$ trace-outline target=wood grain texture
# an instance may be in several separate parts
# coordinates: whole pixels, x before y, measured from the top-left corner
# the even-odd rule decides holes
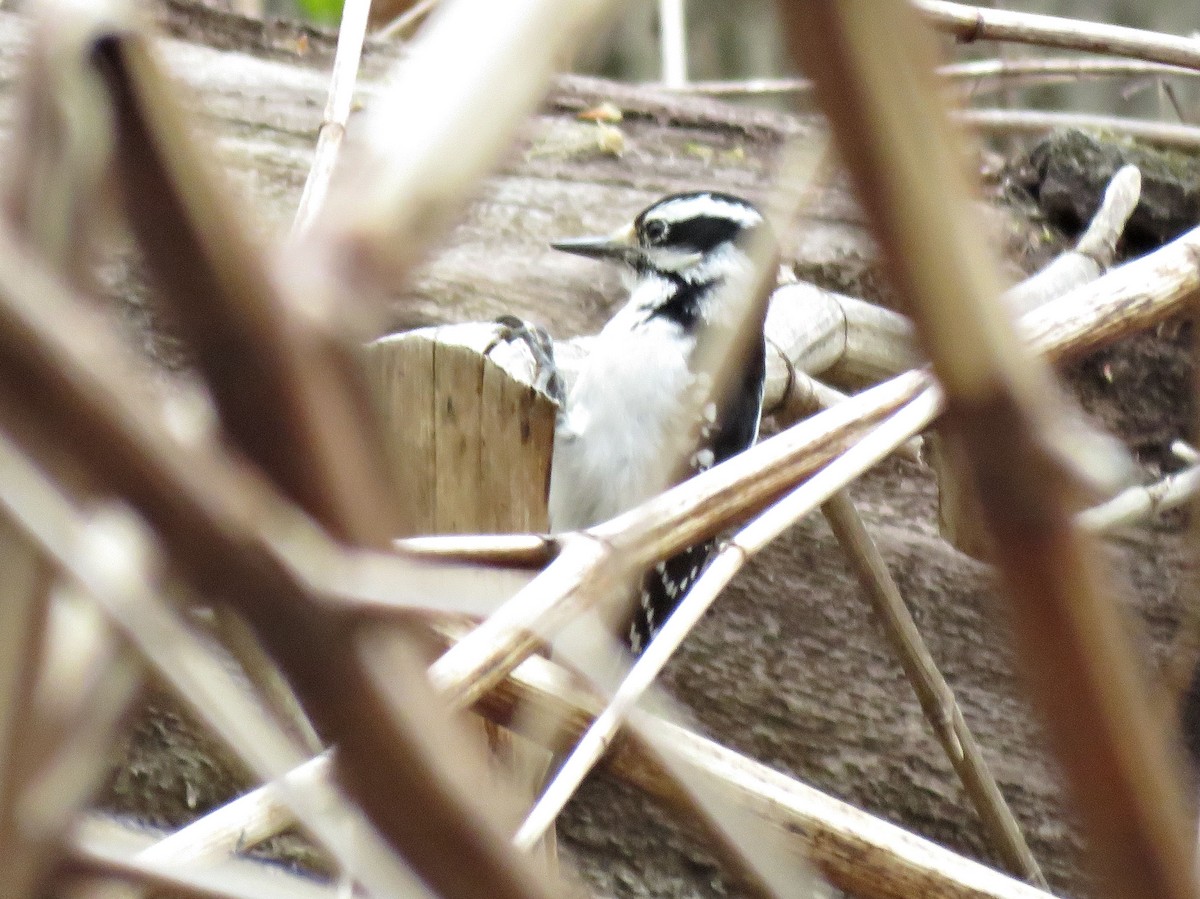
[[[403,536],[457,533],[540,533],[546,529],[546,495],[553,438],[555,407],[551,400],[513,377],[473,347],[434,341],[432,331],[418,334],[393,336],[368,345],[366,359],[368,374],[389,442],[389,462],[404,502]]]

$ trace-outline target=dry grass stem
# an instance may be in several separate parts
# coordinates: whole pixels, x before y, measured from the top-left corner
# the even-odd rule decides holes
[[[1134,524],[1140,523],[1155,515],[1184,505],[1200,492],[1200,467],[1193,466],[1167,476],[1154,484],[1129,488],[1106,502],[1078,513],[1075,520],[1080,528],[1095,533],[1107,533]]]
[[[868,18],[849,0],[787,6],[788,30],[798,57],[805,65],[841,145],[855,148],[846,159],[886,251],[898,289],[905,298],[946,393],[952,435],[962,452],[963,469],[975,486],[1009,599],[1030,689],[1042,711],[1093,850],[1089,857],[1105,894],[1114,897],[1194,897],[1192,849],[1185,837],[1178,785],[1158,722],[1151,718],[1115,603],[1105,590],[1097,561],[1070,525],[1068,509],[1073,487],[1066,484],[1050,426],[1059,418],[1049,374],[1023,346],[1000,304],[998,278],[970,209],[958,154],[928,75],[932,68],[930,43],[904,2],[876,2]],[[922,10],[948,7],[924,0]]]
[[[1025,133],[1038,134],[1070,128],[1119,134],[1154,145],[1185,150],[1200,148],[1200,127],[1191,125],[1157,122],[1122,117],[1063,112],[1049,112],[1037,110],[971,109],[955,113],[953,118],[972,128],[983,131],[1008,134]]]
[[[576,47],[598,26],[613,3],[606,0],[523,0],[516,4],[497,4],[488,0],[453,0],[424,27],[391,77],[391,86],[369,112],[347,165],[342,166],[320,221],[286,258],[283,275],[298,284],[320,276],[326,305],[350,295],[376,300],[387,285],[401,284],[415,262],[452,222],[481,176],[492,167],[514,131],[542,95],[550,75],[570,59]],[[343,302],[323,307],[324,314],[341,318],[354,314]],[[373,303],[365,302],[358,311],[374,322]],[[359,331],[379,333],[365,321]]]
[[[672,786],[675,807],[684,820],[700,827],[715,851],[750,895],[780,899],[812,899],[820,893],[803,857],[787,852],[787,843],[782,834],[736,802],[724,785],[698,773],[681,758],[678,747],[665,737],[661,725],[679,717],[675,704],[663,691],[656,691],[653,698],[659,717],[651,720],[635,712],[627,722],[633,738],[664,780]],[[599,694],[611,697],[617,685],[613,682],[613,659],[622,652],[602,620],[592,615],[577,617],[567,638],[554,641],[554,651]]]
[[[914,373],[888,382],[801,423],[612,520],[573,537],[564,536],[562,552],[543,573],[431,666],[430,677],[455,706],[471,706],[539,645],[535,632],[547,636],[581,611],[603,601],[625,572],[637,571],[714,534],[800,480],[845,447],[860,431],[912,398],[924,384],[925,376]]]
[[[545,566],[558,551],[557,541],[552,537],[528,534],[502,534],[498,535],[434,535],[422,537],[403,538],[395,541],[395,548],[408,557],[450,562],[466,562],[524,568],[540,568]]]
[[[113,8],[104,3],[78,5],[65,0],[40,0],[43,14],[34,21],[31,46],[24,60],[24,70],[16,119],[7,143],[0,199],[5,217],[33,249],[75,287],[84,288],[94,283],[92,268],[106,223],[112,218],[108,184],[113,147],[111,110],[95,99],[101,87],[96,72],[79,62],[87,58],[98,35],[106,33],[114,26]]]
[[[1182,439],[1177,439],[1172,442],[1170,449],[1172,453],[1180,460],[1189,465],[1193,465],[1200,464],[1200,451]]]
[[[150,838],[144,832],[127,830],[115,821],[90,817],[78,824],[70,841],[68,871],[88,875],[100,875],[152,889],[153,895],[168,895],[182,899],[341,899],[335,888],[317,883],[312,879],[257,862],[237,859],[225,859],[204,865],[185,865],[144,858],[140,852]],[[119,893],[103,892],[94,885],[82,893],[90,899],[108,899],[115,895],[129,895],[129,891],[118,884]],[[417,898],[429,895],[418,889],[394,896]]]
[[[975,60],[942,65],[936,70],[940,76],[952,82],[966,82],[963,86],[969,97],[974,98],[1016,88],[1061,84],[1104,78],[1148,78],[1195,77],[1200,73],[1196,69],[1160,63],[1120,58],[1067,58],[1049,57]],[[802,93],[812,92],[812,82],[802,78],[751,78],[735,80],[690,81],[672,89],[680,93],[716,96],[745,96]]]
[[[1184,234],[1157,250],[1113,269],[1093,282],[1078,287],[1022,316],[1018,321],[1018,329],[1023,339],[1034,352],[1045,355],[1054,362],[1079,358],[1091,351],[1183,311],[1185,303],[1200,286],[1200,227]]]
[[[775,415],[777,422],[785,422],[807,417],[849,399],[849,394],[844,393],[801,371],[793,370],[790,376],[792,380],[788,393],[790,400],[788,407],[777,411],[764,409],[764,416]],[[916,464],[922,464],[921,453],[921,437],[915,437],[896,449],[896,455]]]
[[[934,28],[953,35],[965,44],[980,40],[1013,42],[1064,49],[1102,53],[1200,70],[1200,43],[1192,38],[1068,18],[981,7],[938,0],[914,0],[914,5]]]
[[[190,130],[187,115],[146,40],[136,32],[122,32],[98,43],[94,62],[104,78],[115,113],[122,190],[128,218],[158,285],[176,317],[216,402],[224,428],[235,443],[290,497],[334,536],[353,544],[386,546],[394,532],[395,509],[355,346],[336,328],[319,328],[293,313],[298,300],[281,295],[225,183]]]
[[[1081,81],[1104,78],[1144,79],[1153,78],[1195,77],[1200,73],[1198,69],[1139,60],[1116,58],[1035,57],[1031,58],[1007,58],[967,61],[942,66],[937,70],[944,76],[967,82],[964,86],[971,98],[1016,88],[1075,83]]]
[[[532,845],[554,820],[589,771],[608,748],[622,724],[672,656],[724,588],[755,551],[742,543],[739,534],[720,550],[616,688],[603,711],[590,726],[527,817],[513,840],[522,849]],[[913,436],[931,420],[937,409],[936,395],[932,391],[894,414],[785,500],[791,524],[818,506],[827,497],[855,478]]]
[[[685,0],[658,0],[662,85],[669,88],[679,88],[687,85],[687,48],[686,7]]]
[[[916,694],[926,718],[983,823],[991,845],[997,851],[1007,868],[1035,885],[1048,889],[1045,878],[963,715],[952,690],[935,663],[880,552],[847,493],[840,490],[821,507],[835,535],[842,546]]]
[[[6,450],[5,469],[26,465],[21,492],[10,489],[10,480],[0,481],[0,500],[19,524],[42,545],[58,565],[84,587],[140,651],[191,706],[257,775],[269,781],[282,776],[305,760],[292,741],[268,721],[261,707],[244,692],[218,656],[163,607],[157,595],[161,592],[152,575],[158,564],[148,535],[129,513],[118,509],[102,510],[87,521],[76,516],[67,501],[45,477]],[[381,847],[369,852],[363,833],[348,843],[345,820],[356,816],[332,790],[302,792],[285,783],[279,787],[289,805],[300,812],[299,818],[349,870],[354,870],[369,887],[388,890],[409,885],[411,878],[403,868],[389,866],[390,854]]]
[[[740,805],[799,840],[795,850],[808,856],[836,886],[866,899],[911,899],[912,895],[942,899],[1047,899],[1049,894],[954,853],[898,827],[848,805],[686,729],[638,711],[636,727],[656,729],[659,740],[671,743],[673,756],[735,797]],[[515,714],[517,707],[527,705],[542,709],[554,719],[567,722],[570,730],[552,744],[560,749],[575,742],[600,709],[590,694],[581,694],[561,669],[539,656],[528,659],[500,689],[486,696],[480,710],[502,723],[526,720]],[[640,740],[616,740],[605,762],[613,773],[673,806],[679,802],[678,790],[646,752]]]
[[[775,409],[786,403],[790,376],[794,372],[820,375],[857,386],[874,383],[921,364],[912,342],[912,325],[903,315],[871,303],[804,283],[782,285],[773,294],[766,327],[768,345],[776,351],[769,353],[764,408]]]
[[[237,662],[277,722],[284,727],[305,751],[314,755],[322,751],[324,745],[283,674],[256,637],[253,631],[242,616],[226,606],[218,606],[213,609],[215,634]]]
[[[37,548],[6,520],[0,519],[0,565],[5,573],[0,599],[5,625],[0,631],[0,849],[7,860],[6,883],[13,896],[21,899],[36,888],[37,878],[46,864],[46,848],[27,836],[20,807],[29,774],[27,767],[30,760],[23,748],[36,722],[32,702],[43,638],[49,572]],[[8,474],[4,465],[0,476]]]
[[[458,746],[418,675],[400,697],[386,697],[358,658],[357,630],[344,614],[314,599],[287,566],[260,556],[263,529],[287,520],[285,544],[295,545],[314,533],[311,523],[269,500],[261,483],[243,467],[220,461],[212,444],[186,447],[167,439],[121,371],[121,355],[92,323],[77,330],[64,326],[76,312],[59,287],[5,239],[0,239],[0,254],[13,264],[0,265],[0,335],[3,384],[20,385],[16,399],[22,425],[36,424],[47,441],[65,451],[89,447],[77,460],[95,480],[128,497],[153,524],[185,577],[200,591],[217,588],[238,605],[283,669],[320,730],[339,744],[338,775],[381,833],[432,882],[449,894],[525,897],[544,895],[552,888],[545,878],[536,881],[523,861],[512,857],[499,833],[491,828],[482,798],[496,791],[470,789],[483,762],[446,749]],[[397,790],[406,790],[440,819],[416,822],[387,800]],[[475,865],[448,865],[446,858],[460,858],[468,843]],[[452,765],[453,777],[440,774]]]
[[[323,205],[349,119],[370,9],[370,0],[345,0],[325,110],[319,131],[313,161],[299,203],[293,223],[293,234],[301,234],[307,230]]]
[[[1061,254],[1043,269],[1005,291],[1003,298],[1005,304],[1013,313],[1022,314],[1060,297],[1078,286],[1092,282],[1111,267],[1115,257],[1117,245],[1141,197],[1141,174],[1137,166],[1127,165],[1117,171],[1111,179],[1096,213],[1074,248]]]
[[[820,414],[595,530],[591,532],[605,540],[628,539],[646,555],[646,565],[722,528],[787,486],[765,476],[803,463],[797,481],[835,453],[815,455],[830,440],[851,442],[848,433],[869,425],[910,399],[924,383],[921,376],[910,373]],[[1187,298],[1200,286],[1200,228],[1153,252],[1115,269],[1024,315],[1019,322],[1021,332],[1034,350],[1053,360],[1075,357],[1181,311]],[[509,624],[481,625],[483,635],[465,640],[435,664],[442,687],[479,696],[495,685],[500,676],[538,644],[529,633],[546,609],[556,609],[569,590],[561,589],[559,599],[542,595],[547,578],[512,600],[515,605],[526,605],[537,595],[539,605],[526,614],[513,611]],[[578,571],[561,582],[576,590],[581,575]],[[713,508],[737,495],[744,502]],[[752,492],[745,490],[752,482],[761,485]],[[662,526],[656,530],[648,526],[657,520]],[[571,616],[564,612],[560,623]]]
[[[49,862],[59,853],[62,833],[105,771],[105,760],[93,749],[110,741],[140,683],[140,669],[116,646],[103,622],[76,607],[78,598],[59,586],[51,597],[49,567],[56,557],[74,552],[74,510],[66,503],[46,502],[44,474],[4,436],[0,434],[0,538],[8,591],[6,636],[22,640],[20,650],[3,640],[5,725],[0,786],[0,840],[7,861],[5,886],[15,898],[35,889]]]
[[[297,818],[286,802],[289,791],[311,791],[315,782],[331,780],[330,755],[326,753],[310,760],[291,770],[282,778],[288,785],[282,789],[272,781],[245,794],[139,851],[137,857],[138,861],[171,864],[185,863],[200,864],[219,859],[254,846],[294,825]]]

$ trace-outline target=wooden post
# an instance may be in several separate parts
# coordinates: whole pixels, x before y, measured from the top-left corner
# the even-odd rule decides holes
[[[499,342],[500,326],[481,325],[407,332],[378,340],[367,347],[367,376],[382,417],[388,464],[402,500],[400,537],[436,534],[542,532],[547,530],[547,499],[556,405],[532,385],[536,371],[524,344]],[[542,787],[552,754],[519,736],[481,719],[481,726],[498,774],[528,790],[531,804]],[[544,841],[548,859],[555,857],[552,831]],[[510,822],[514,831],[521,821]]]

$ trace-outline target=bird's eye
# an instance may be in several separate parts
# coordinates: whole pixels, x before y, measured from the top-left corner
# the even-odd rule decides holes
[[[657,219],[652,219],[645,222],[643,230],[647,242],[654,245],[663,243],[666,239],[668,232],[668,227],[665,221]]]

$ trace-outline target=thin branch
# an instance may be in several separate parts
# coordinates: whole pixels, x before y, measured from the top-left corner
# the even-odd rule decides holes
[[[1038,110],[971,109],[954,112],[953,118],[972,128],[990,132],[1039,134],[1057,129],[1070,128],[1115,133],[1159,146],[1183,149],[1194,149],[1200,146],[1200,126],[1158,122],[1122,117],[1063,112],[1050,112]]]
[[[345,132],[351,110],[352,100],[365,38],[371,0],[345,0],[343,7],[327,102],[319,131],[313,160],[293,222],[293,235],[303,234],[309,227],[323,205]]]
[[[939,66],[937,73],[951,82],[968,82],[965,86],[969,96],[973,98],[1013,88],[1069,83],[1102,78],[1197,77],[1200,71],[1180,66],[1120,58],[1087,59],[1050,57],[1044,58],[990,59],[960,62]],[[810,93],[813,88],[812,82],[802,78],[751,78],[735,80],[694,81],[668,88],[678,93],[717,96],[744,96]],[[664,87],[654,81],[646,86]]]
[[[539,645],[531,630],[549,634],[583,610],[600,601],[627,571],[638,571],[720,531],[723,527],[797,483],[847,447],[863,430],[915,396],[927,383],[924,375],[914,372],[872,389],[771,438],[614,519],[575,535],[564,535],[561,554],[539,576],[430,667],[430,679],[457,706],[471,705]]]
[[[1110,54],[1200,70],[1200,43],[1192,38],[1074,19],[932,0],[913,0],[915,6],[935,29],[954,35],[963,43],[985,40],[1005,41],[1066,49]]]
[[[585,533],[607,540],[628,539],[647,566],[721,530],[836,455],[858,432],[912,398],[926,381],[911,373],[851,399],[772,438],[609,523]],[[1077,356],[1180,311],[1200,283],[1200,227],[1156,251],[1116,269],[1023,316],[1018,324],[1033,350],[1055,360]],[[476,699],[538,645],[527,632],[536,626],[549,633],[556,625],[542,616],[553,611],[559,623],[569,618],[589,565],[607,557],[604,548],[582,540],[565,550],[536,580],[434,665],[431,672],[441,689]],[[781,473],[794,473],[795,481],[773,480]]]
[[[1125,897],[1194,897],[1193,849],[1184,833],[1181,797],[1159,722],[1152,719],[1116,606],[1096,560],[1070,524],[1067,512],[1071,492],[1057,448],[1061,414],[1049,371],[1022,344],[999,304],[999,278],[970,207],[959,153],[928,75],[933,49],[911,9],[901,0],[876,0],[869,18],[847,0],[784,5],[792,47],[817,85],[818,96],[842,147],[854,148],[845,158],[890,261],[896,285],[908,304],[946,392],[950,419],[965,474],[976,489],[1007,594],[1030,689],[1039,705],[1090,840],[1090,860],[1107,895]],[[949,5],[921,0],[924,11]],[[1200,61],[1200,44],[1190,48]]]
[[[287,772],[281,779],[285,785],[281,787],[275,780],[257,788],[218,808],[140,851],[137,856],[138,861],[160,863],[164,865],[186,862],[195,865],[208,863],[255,846],[294,825],[297,818],[287,804],[287,797],[292,791],[311,791],[318,782],[329,781],[331,776],[331,755],[327,752]]]
[[[686,729],[640,713],[645,726],[659,729],[691,769],[735,796],[740,804],[797,840],[796,851],[809,855],[836,886],[867,899],[909,899],[916,895],[940,899],[1047,899],[1049,895],[832,797]],[[519,726],[523,733],[558,751],[578,741],[599,710],[592,695],[579,690],[575,676],[537,655],[524,662],[507,681],[485,698],[479,710],[498,723]],[[616,741],[604,765],[617,776],[672,806],[678,801],[678,791],[635,741]],[[249,793],[255,800],[212,813],[225,821],[213,824],[209,833],[224,832],[223,840],[235,840],[239,826],[256,835],[273,829],[270,822],[288,819],[271,786]],[[528,709],[546,710],[549,717],[565,726],[567,732],[551,734],[539,727],[530,728]],[[460,626],[449,630],[459,636],[467,630]],[[314,760],[305,766],[311,769],[323,764]],[[209,829],[202,818],[194,827]]]
[[[557,540],[550,536],[517,534],[495,535],[436,535],[398,539],[394,543],[395,548],[409,557],[450,562],[470,562],[479,564],[540,569],[550,562],[558,550]]]
[[[1045,889],[1049,889],[1044,877],[962,713],[951,688],[938,669],[883,558],[847,493],[841,490],[823,505],[823,512],[858,577],[918,699],[925,717],[960,779],[992,843],[1010,871]]]
[[[241,689],[225,665],[160,602],[161,591],[150,574],[157,566],[156,552],[142,525],[126,510],[108,509],[85,521],[76,514],[65,497],[30,462],[6,443],[0,443],[0,462],[8,477],[0,480],[0,501],[13,518],[65,572],[82,585],[174,688],[258,776],[269,781],[286,773],[304,760],[290,739],[266,720],[261,708]],[[330,808],[340,808],[343,820],[350,809],[327,787],[319,797],[291,789],[284,796],[305,824],[333,852],[340,862],[374,889],[393,890],[411,883],[411,877],[380,848],[369,851],[365,832],[350,842],[344,823],[327,814]]]
[[[688,80],[687,67],[686,0],[659,0],[658,6],[659,10],[660,51],[662,82],[666,88],[679,88],[685,86]]]
[[[226,858],[207,865],[184,865],[148,858],[139,850],[150,839],[144,832],[127,830],[115,821],[88,817],[77,826],[70,843],[71,858],[67,866],[68,870],[112,877],[153,888],[154,895],[168,895],[182,899],[338,899],[336,891],[309,878],[254,861]],[[107,899],[109,894],[89,889],[86,896]],[[414,890],[406,894],[396,894],[416,897],[422,894]]]
[[[1145,78],[1194,77],[1200,75],[1197,69],[1146,61],[1120,58],[1074,58],[1050,57],[1046,58],[1006,58],[960,62],[940,67],[939,74],[960,81],[966,81],[969,97],[976,97],[1014,88],[1059,84],[1106,78]]]
[[[761,545],[743,540],[750,527],[733,538],[714,558],[623,679],[603,712],[598,716],[558,772],[516,834],[513,842],[522,849],[533,845],[554,820],[593,765],[606,750],[629,713],[721,591]],[[779,531],[812,511],[826,499],[921,430],[937,412],[937,398],[931,394],[919,397],[888,419],[765,515],[776,519]]]
[[[146,408],[120,365],[123,356],[102,326],[67,327],[78,313],[61,289],[0,233],[0,361],[4,419],[13,418],[64,453],[87,448],[75,457],[91,478],[131,500],[155,527],[182,573],[197,590],[215,589],[244,613],[298,691],[318,727],[339,745],[338,776],[383,835],[431,881],[453,896],[548,896],[553,886],[511,855],[481,799],[498,791],[470,788],[483,761],[466,758],[416,671],[409,676],[395,670],[389,679],[405,689],[393,697],[367,670],[358,650],[358,631],[345,612],[318,601],[274,551],[263,556],[262,531],[284,523],[293,554],[305,552],[304,535],[315,536],[311,523],[267,499],[261,482],[202,441],[187,447],[165,438],[157,415]],[[426,811],[418,822],[389,800],[396,790],[406,790]],[[457,864],[469,854],[474,865]],[[322,552],[319,538],[309,547]]]
[[[1075,519],[1078,526],[1090,532],[1102,534],[1141,522],[1155,515],[1184,505],[1200,492],[1200,466],[1193,466],[1169,475],[1152,485],[1132,487],[1107,501],[1077,514]]]
[[[450,226],[482,175],[491,169],[519,124],[541,98],[551,74],[566,63],[614,4],[611,0],[531,0],[515,7],[486,0],[455,0],[429,21],[391,76],[389,89],[370,110],[353,149],[353,162],[340,167],[323,214],[306,238],[291,247],[281,273],[341,319],[358,317],[356,331],[378,333],[379,300],[391,286],[403,282],[426,249]],[[344,297],[364,297],[358,305],[347,310]]]

